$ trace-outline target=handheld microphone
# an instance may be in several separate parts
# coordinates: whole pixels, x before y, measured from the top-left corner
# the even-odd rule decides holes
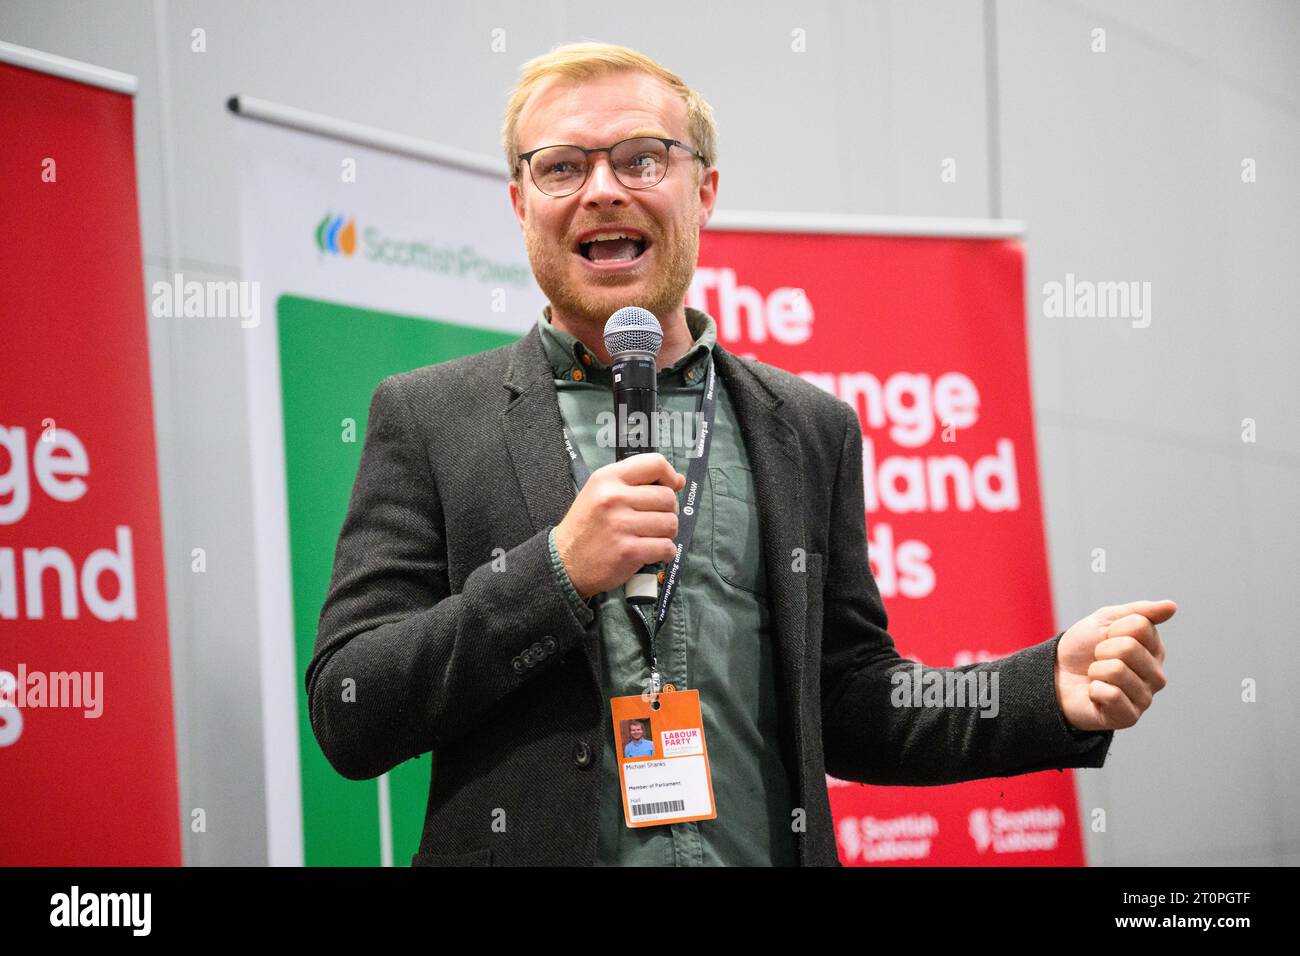
[[[657,410],[657,376],[656,359],[663,340],[662,328],[653,313],[640,307],[630,306],[618,310],[607,321],[604,331],[604,342],[611,359],[616,437],[616,462],[636,454],[656,451],[654,422]],[[626,600],[634,604],[654,604],[658,598],[658,566],[646,565],[634,574],[625,585]]]

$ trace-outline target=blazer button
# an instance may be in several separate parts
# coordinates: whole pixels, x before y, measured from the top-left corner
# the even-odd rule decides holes
[[[574,747],[574,761],[577,766],[584,769],[591,765],[592,761],[592,752],[590,747],[585,741],[581,741]]]
[[[521,674],[525,672],[526,667],[521,658],[517,656],[511,660],[512,666],[516,673]]]
[[[546,635],[541,643],[547,653],[554,653],[557,649],[558,645],[552,636]]]
[[[531,649],[526,649],[520,654],[520,658],[526,666],[530,668],[534,666],[535,662]]]
[[[533,644],[530,649],[535,658],[539,661],[544,659],[548,653],[547,651],[540,642]]]

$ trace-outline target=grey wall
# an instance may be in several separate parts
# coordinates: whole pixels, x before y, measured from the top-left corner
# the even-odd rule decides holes
[[[138,75],[137,154],[147,284],[178,271],[198,280],[237,277],[236,156],[225,99],[236,91],[495,156],[504,98],[519,63],[556,43],[586,37],[630,44],[673,67],[714,103],[720,127],[723,208],[1019,218],[1028,224],[1028,301],[1037,428],[1057,615],[1062,627],[1100,604],[1150,596],[1179,599],[1180,615],[1165,630],[1170,684],[1136,730],[1119,733],[1105,769],[1079,774],[1082,808],[1107,810],[1107,832],[1087,835],[1094,863],[1300,864],[1300,761],[1295,747],[1300,669],[1290,628],[1297,617],[1300,444],[1296,248],[1300,246],[1300,192],[1294,179],[1300,140],[1300,6],[1290,1],[1077,0],[710,3],[661,0],[646,26],[636,26],[615,6],[566,1],[423,3],[7,0],[0,8],[0,39]],[[183,807],[207,810],[208,833],[185,835],[187,863],[258,863],[266,858],[244,369],[238,320],[151,319]],[[1152,325],[1140,330],[1118,321],[1044,318],[1040,289],[1070,272],[1083,280],[1152,282]],[[793,182],[751,161],[764,147],[778,168],[819,170]],[[190,573],[191,548],[207,549],[207,574]],[[957,183],[939,180],[943,158],[957,159]],[[190,52],[193,28],[207,30],[207,53]],[[1240,701],[1244,678],[1258,681],[1258,703]],[[1257,160],[1258,182],[1240,181],[1244,157]],[[490,52],[491,30],[506,30],[506,53]],[[1090,571],[1093,548],[1106,549],[1107,572]],[[1241,441],[1242,419],[1257,421],[1258,441]],[[793,29],[806,30],[807,53],[791,52]],[[1106,31],[1106,52],[1090,51],[1095,27]]]

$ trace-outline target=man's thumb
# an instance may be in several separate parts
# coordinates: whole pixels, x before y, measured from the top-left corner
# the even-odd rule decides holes
[[[1142,615],[1156,625],[1163,623],[1173,617],[1177,610],[1177,605],[1171,600],[1152,601],[1143,600],[1113,607],[1114,620],[1118,620],[1123,617],[1134,613]]]

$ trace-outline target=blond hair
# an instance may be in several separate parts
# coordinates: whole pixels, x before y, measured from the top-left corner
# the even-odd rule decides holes
[[[705,156],[703,170],[716,164],[717,136],[713,110],[706,100],[674,73],[652,59],[630,48],[606,43],[583,42],[561,45],[521,65],[518,81],[508,100],[502,132],[502,144],[512,177],[518,178],[521,166],[515,161],[518,155],[517,128],[520,116],[529,97],[544,80],[554,76],[579,82],[603,75],[624,71],[645,73],[662,81],[682,98],[687,108],[688,130],[692,145]]]

